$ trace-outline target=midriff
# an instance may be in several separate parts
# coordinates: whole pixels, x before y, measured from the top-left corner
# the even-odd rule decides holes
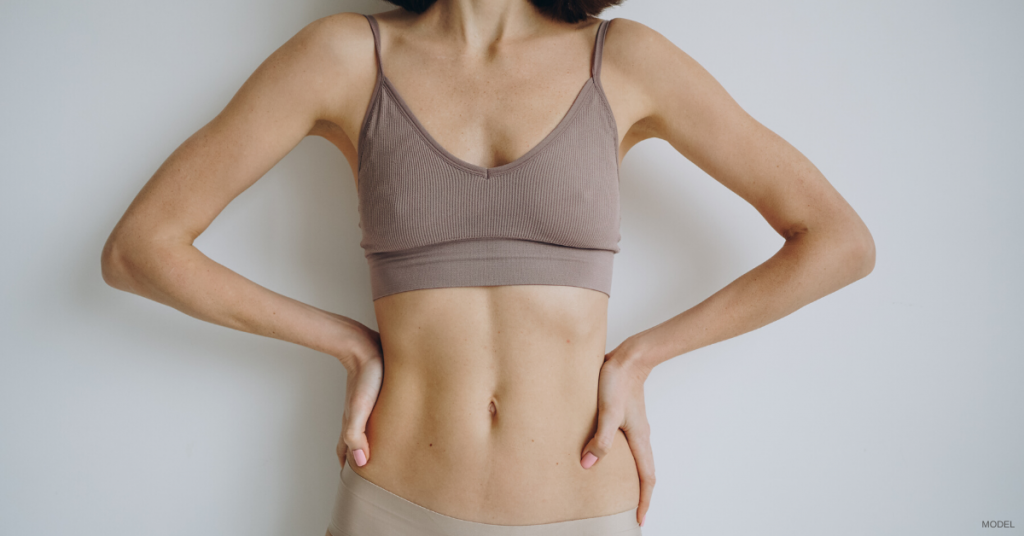
[[[574,287],[540,285],[424,289],[385,296],[374,302],[384,359],[384,378],[379,397],[367,423],[369,462],[358,468],[349,454],[347,463],[362,477],[420,506],[463,520],[500,525],[532,525],[609,515],[638,507],[639,479],[635,461],[621,430],[617,431],[611,452],[588,470],[579,465],[584,448],[596,431],[598,381],[605,354],[608,296],[598,291]]]

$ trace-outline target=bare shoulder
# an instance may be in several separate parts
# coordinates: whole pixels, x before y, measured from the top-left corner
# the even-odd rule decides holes
[[[742,137],[763,136],[765,129],[745,112],[713,76],[693,58],[660,32],[633,20],[616,18],[609,27],[606,46],[609,75],[615,78],[619,90],[625,93],[632,104],[628,111],[632,120],[627,142],[635,143],[646,138],[659,138],[668,142],[683,155],[701,167],[714,167],[713,160],[722,154],[712,155]]]
[[[339,58],[352,54],[353,47],[357,48],[369,46],[371,53],[373,48],[373,39],[371,30],[365,15],[352,12],[342,12],[320,18],[309,23],[300,33],[306,33],[310,43],[318,45],[324,52],[331,52],[339,54]]]
[[[367,90],[364,86],[372,85],[375,77],[374,48],[372,33],[364,16],[358,13],[342,12],[311,21],[299,30],[262,63],[247,83],[252,89],[263,93],[283,87],[292,92],[287,97],[296,105],[303,103],[306,113],[313,113],[317,119],[336,118],[338,113]]]
[[[337,146],[351,163],[357,159],[355,144],[364,113],[371,97],[376,79],[376,67],[374,38],[366,16],[360,13],[341,12],[312,21],[296,35],[296,52],[306,56],[304,70],[313,78],[310,82],[322,103],[317,122],[308,134],[323,137]]]
[[[656,128],[655,122],[666,69],[688,69],[688,56],[668,39],[657,31],[640,22],[626,18],[618,17],[610,20],[605,38],[602,57],[601,82],[614,113],[621,135],[620,158],[639,142],[649,138],[663,136]]]
[[[334,104],[341,104],[349,97],[364,92],[364,86],[373,84],[376,74],[374,56],[374,42],[372,33],[365,16],[359,13],[341,12],[312,21],[295,36],[293,48],[313,70],[310,74],[320,79],[340,101]]]
[[[609,26],[604,52],[602,76],[610,79],[609,85],[621,94],[620,101],[632,103],[624,107],[624,115],[628,114],[629,133],[624,141],[634,143],[653,137],[669,140],[673,133],[668,132],[666,121],[670,118],[678,119],[682,110],[668,108],[710,92],[722,95],[721,87],[701,65],[663,34],[640,22],[624,18],[614,18]]]

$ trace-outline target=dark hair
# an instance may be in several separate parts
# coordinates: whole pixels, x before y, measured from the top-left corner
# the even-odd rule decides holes
[[[530,2],[542,12],[553,19],[573,23],[585,20],[589,16],[595,16],[607,8],[611,6],[620,4],[623,0],[530,0]],[[434,4],[437,0],[383,0],[413,13],[422,13]]]

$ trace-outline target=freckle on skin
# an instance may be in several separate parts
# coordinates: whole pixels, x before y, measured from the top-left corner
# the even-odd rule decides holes
[[[430,443],[429,446],[432,447],[432,443]]]

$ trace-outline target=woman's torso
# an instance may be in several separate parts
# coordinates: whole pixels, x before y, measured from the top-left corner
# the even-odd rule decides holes
[[[580,467],[581,451],[596,431],[598,375],[605,356],[608,295],[595,290],[570,286],[514,285],[425,289],[388,295],[373,302],[383,347],[385,374],[380,394],[366,428],[371,452],[367,466],[349,465],[364,478],[412,502],[450,516],[477,522],[508,525],[538,524],[613,514],[637,507],[640,483],[635,462],[620,430],[610,454],[589,469]],[[555,127],[588,76],[597,18],[572,30],[496,53],[516,57],[491,70],[460,67],[470,62],[453,57],[438,46],[411,38],[414,16],[398,11],[375,15],[380,24],[385,75],[394,83],[434,138],[458,158],[484,166],[498,166],[516,160]],[[337,143],[356,170],[353,140],[364,113],[345,121],[346,141],[328,130],[316,133]],[[367,81],[367,96],[376,77],[374,72]]]
[[[635,508],[640,497],[636,464],[620,430],[611,453],[588,470],[579,465],[583,448],[596,431],[598,377],[605,355],[607,296],[594,290],[556,286],[519,285],[419,290],[391,295],[374,302],[384,355],[385,371],[381,392],[366,427],[371,453],[368,465],[351,467],[364,478],[414,503],[453,517],[478,522],[507,525],[538,524],[612,514]]]

